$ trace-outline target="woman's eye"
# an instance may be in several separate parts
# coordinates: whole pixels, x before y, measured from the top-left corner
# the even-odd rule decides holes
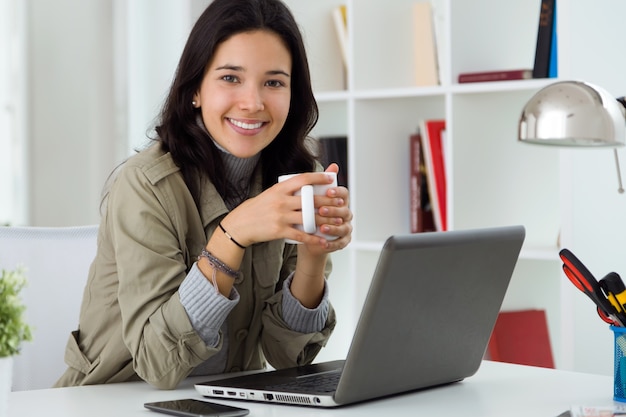
[[[222,80],[233,83],[238,81],[238,79],[236,76],[232,75],[224,75],[222,78]]]
[[[271,87],[280,87],[284,86],[284,83],[278,80],[269,80],[271,81],[267,81],[266,84]]]

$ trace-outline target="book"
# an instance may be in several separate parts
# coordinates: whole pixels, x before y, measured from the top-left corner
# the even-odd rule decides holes
[[[440,84],[437,48],[434,21],[434,17],[432,7],[430,1],[421,1],[414,4],[413,10],[414,34],[414,51],[416,82],[416,86],[433,86]]]
[[[445,167],[446,158],[444,151],[444,142],[445,120],[436,120],[424,120],[420,122],[420,129],[422,136],[422,141],[428,186],[429,195],[436,227],[437,231],[447,231],[447,204],[446,165]]]
[[[424,155],[422,148],[422,137],[419,130],[415,133],[411,134],[409,139],[410,147],[410,188],[409,192],[410,200],[410,229],[411,233],[436,231],[432,209],[430,201]]]
[[[545,310],[535,309],[514,311],[501,311],[498,315],[487,347],[486,356],[488,360],[549,368],[555,368]]]
[[[562,413],[562,415],[570,417],[603,417],[626,416],[626,404],[621,404],[614,401],[610,404],[598,405],[573,405],[570,407],[569,414]]]
[[[348,40],[347,17],[347,5],[340,5],[332,9],[332,17],[343,61],[344,67],[347,72],[348,66]]]
[[[548,78],[558,78],[558,57],[557,24],[557,7],[556,0],[554,0],[553,19],[553,25],[551,46],[549,63],[548,70]]]
[[[331,163],[336,162],[339,166],[339,172],[337,178],[337,183],[341,186],[348,186],[348,161],[347,138],[346,136],[323,136],[318,139],[318,156],[321,164],[323,165],[324,169]]]
[[[533,78],[547,78],[549,74],[549,67],[554,25],[554,12],[555,0],[541,0],[535,55],[533,71]]]
[[[510,70],[489,71],[477,72],[468,72],[459,74],[458,79],[459,84],[460,83],[487,82],[496,81],[520,80],[533,78],[533,69],[512,69]]]

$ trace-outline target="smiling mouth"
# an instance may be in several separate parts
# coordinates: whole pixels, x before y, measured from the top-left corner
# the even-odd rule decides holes
[[[263,122],[251,123],[247,123],[243,122],[233,119],[228,119],[230,123],[240,128],[250,130],[257,129],[263,126]]]

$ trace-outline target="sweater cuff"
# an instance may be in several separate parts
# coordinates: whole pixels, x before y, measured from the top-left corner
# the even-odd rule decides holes
[[[219,330],[229,314],[239,301],[240,297],[234,286],[228,299],[218,292],[211,283],[198,268],[195,262],[190,271],[179,287],[179,292],[181,303],[185,309],[193,327],[208,347],[216,347],[219,342]]]
[[[328,284],[325,280],[323,297],[319,305],[314,309],[309,309],[303,306],[292,294],[290,290],[290,285],[292,281],[294,273],[292,273],[285,281],[283,285],[282,310],[283,319],[292,330],[302,333],[313,333],[322,331],[326,324],[330,308]]]

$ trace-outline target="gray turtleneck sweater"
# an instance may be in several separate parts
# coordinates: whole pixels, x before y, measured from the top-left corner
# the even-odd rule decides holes
[[[220,351],[194,370],[191,375],[208,375],[224,372],[228,349],[228,335],[226,323],[227,316],[240,300],[239,295],[234,287],[229,298],[222,296],[194,264],[188,275],[183,281],[179,289],[180,300],[187,313],[194,328],[208,346],[215,347],[219,342],[219,333],[222,329],[223,344]],[[285,282],[283,289],[283,302],[282,309],[285,321],[293,330],[305,333],[317,332],[323,329],[329,311],[328,288],[325,287],[323,299],[319,306],[314,309],[307,309],[292,295],[289,288],[292,279],[292,275]],[[221,151],[227,176],[230,180],[231,194],[224,202],[230,211],[236,207],[248,197],[249,186],[251,177],[260,157],[260,154],[250,158],[238,158],[231,154],[214,142]]]

